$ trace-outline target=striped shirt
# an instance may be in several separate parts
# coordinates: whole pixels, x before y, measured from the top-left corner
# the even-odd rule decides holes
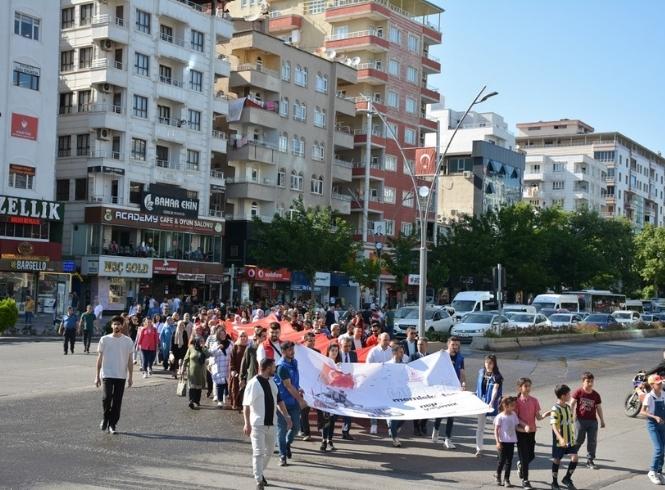
[[[552,431],[553,437],[553,443],[560,447],[572,447],[575,443],[575,426],[572,411],[569,405],[565,404],[563,406],[557,403],[551,408],[550,425],[557,427],[564,440],[564,445],[560,444],[554,431]]]

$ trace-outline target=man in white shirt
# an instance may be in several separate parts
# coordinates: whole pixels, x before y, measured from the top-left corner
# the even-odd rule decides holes
[[[378,344],[369,351],[366,359],[366,363],[383,363],[389,361],[392,357],[392,352],[389,347],[390,341],[389,333],[383,333],[379,335]],[[376,419],[370,419],[370,434],[377,434],[378,430]]]
[[[103,336],[100,340],[98,346],[98,357],[96,367],[95,385],[99,387],[103,384],[103,419],[100,425],[101,431],[107,431],[112,434],[116,434],[116,426],[119,420],[125,385],[132,386],[133,362],[132,354],[134,349],[134,344],[132,340],[121,332],[123,321],[122,317],[116,316],[111,321],[113,333]]]
[[[286,421],[289,430],[292,426],[292,421],[284,403],[281,399],[276,385],[273,379],[275,371],[275,361],[270,358],[266,358],[259,362],[259,374],[248,382],[244,392],[243,403],[244,427],[243,431],[246,436],[250,436],[251,440],[253,456],[252,461],[253,471],[257,490],[263,490],[268,484],[264,476],[264,472],[270,459],[276,438],[275,425],[277,419],[276,410],[277,408]]]

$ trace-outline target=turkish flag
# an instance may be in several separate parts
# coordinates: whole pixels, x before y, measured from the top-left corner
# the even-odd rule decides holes
[[[433,147],[423,147],[415,149],[415,175],[420,176],[433,176],[436,172],[436,149]]]

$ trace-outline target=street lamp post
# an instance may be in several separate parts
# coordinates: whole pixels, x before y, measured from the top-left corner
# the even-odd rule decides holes
[[[376,301],[377,307],[381,307],[381,272],[379,268],[379,273],[377,277],[376,292]],[[383,243],[376,240],[375,245],[375,249],[377,257],[377,263],[381,269],[381,254],[383,247]]]

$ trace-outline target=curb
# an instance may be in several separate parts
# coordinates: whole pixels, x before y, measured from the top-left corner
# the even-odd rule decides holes
[[[475,337],[472,339],[471,348],[479,350],[502,352],[543,346],[599,342],[619,340],[626,340],[659,337],[665,337],[665,329],[649,329],[645,330],[632,330],[622,331],[600,332],[585,334],[574,334],[546,335],[538,337],[532,336],[497,338]]]

